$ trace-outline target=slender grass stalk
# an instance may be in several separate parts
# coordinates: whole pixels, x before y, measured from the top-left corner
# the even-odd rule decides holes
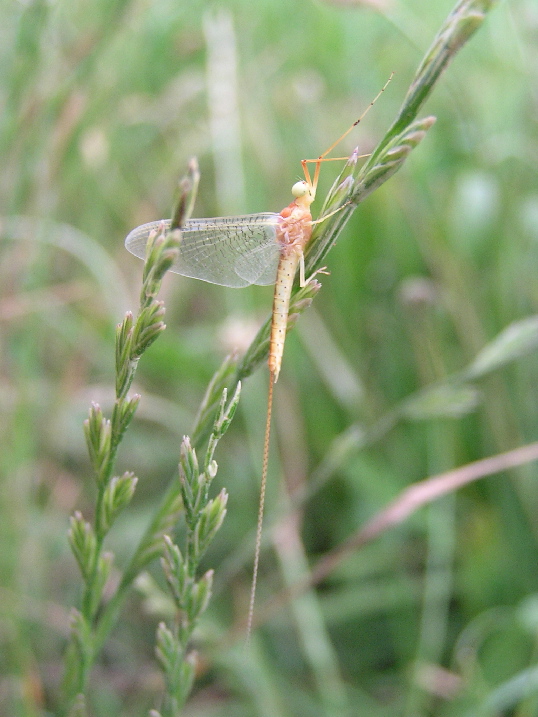
[[[81,608],[71,610],[71,642],[66,653],[66,673],[64,683],[67,709],[73,714],[82,714],[89,676],[103,639],[96,639],[103,624],[100,609],[105,585],[113,563],[113,554],[104,551],[105,538],[118,515],[129,503],[136,489],[137,477],[129,471],[120,476],[113,476],[117,449],[124,433],[133,417],[140,400],[138,393],[129,398],[128,393],[140,357],[165,329],[163,304],[155,299],[163,276],[173,263],[177,250],[177,240],[172,236],[164,238],[155,236],[148,252],[139,312],[136,321],[129,311],[116,331],[116,397],[111,419],[106,418],[98,404],[92,404],[84,428],[85,435],[97,489],[96,509],[93,523],[87,522],[79,511],[72,518],[68,535],[72,550],[78,563],[84,584]],[[125,576],[118,591],[124,590]],[[177,515],[178,504],[172,512]]]
[[[400,169],[412,150],[420,143],[435,122],[435,117],[416,118],[419,111],[431,93],[442,73],[458,52],[482,24],[488,11],[494,6],[496,0],[459,0],[443,24],[417,70],[397,116],[366,162],[358,167],[358,150],[353,153],[328,193],[319,216],[343,208],[327,221],[317,224],[306,250],[305,262],[307,275],[319,269],[351,215],[362,201]],[[390,430],[402,416],[411,414],[413,410],[423,412],[428,401],[438,406],[441,400],[449,399],[455,411],[464,411],[476,404],[476,389],[466,381],[476,375],[457,375],[445,385],[430,387],[384,416],[367,432],[354,426],[344,438],[343,445],[336,445],[335,455],[328,455],[328,464],[340,459],[340,454],[378,440]],[[246,379],[267,357],[271,317],[259,329],[251,345],[237,366],[235,380]],[[291,301],[288,331],[301,312],[309,305],[321,287],[317,281],[301,289],[296,282]],[[328,473],[324,463],[315,483],[319,484]],[[199,428],[203,436],[203,426]]]
[[[165,677],[165,693],[161,710],[151,710],[152,717],[177,717],[189,695],[194,680],[196,665],[196,654],[189,650],[189,642],[200,616],[206,609],[210,598],[214,571],[209,569],[200,579],[196,578],[200,560],[222,523],[226,512],[227,494],[224,488],[215,499],[209,499],[209,488],[217,472],[217,465],[213,457],[217,444],[228,428],[238,405],[240,389],[239,383],[234,395],[227,406],[227,393],[225,389],[203,463],[203,470],[199,469],[196,453],[187,437],[182,441],[180,463],[180,478],[181,494],[187,528],[187,533],[183,553],[168,535],[164,535],[164,555],[161,562],[177,612],[176,618],[171,628],[161,621],[157,631],[156,653]]]
[[[227,406],[227,391],[223,390],[201,471],[194,451],[187,436],[183,439],[179,468],[179,480],[174,481],[126,568],[111,599],[103,604],[103,593],[113,562],[113,554],[104,550],[105,539],[120,512],[131,502],[138,479],[131,471],[119,476],[113,476],[117,449],[140,403],[140,395],[128,396],[140,357],[165,329],[163,304],[156,299],[164,275],[176,258],[181,225],[191,212],[199,178],[196,162],[191,162],[187,177],[181,182],[172,231],[166,235],[157,231],[148,242],[138,317],[128,312],[116,332],[116,398],[110,420],[105,417],[99,405],[92,404],[84,430],[97,489],[96,509],[93,522],[86,521],[79,511],[71,519],[69,540],[83,579],[84,587],[80,609],[73,609],[71,616],[71,641],[66,652],[65,709],[71,716],[86,714],[86,695],[91,669],[117,617],[127,590],[138,575],[157,556],[164,555],[162,563],[179,615],[172,630],[162,623],[157,632],[157,655],[164,672],[166,685],[162,717],[176,715],[189,694],[194,674],[194,659],[188,648],[189,640],[200,616],[206,608],[211,594],[212,570],[197,580],[196,575],[200,559],[222,523],[226,512],[227,495],[224,490],[214,499],[209,499],[209,488],[218,468],[213,456],[217,445],[229,426],[239,400],[240,384],[236,386],[232,399]],[[169,536],[183,511],[187,524],[187,542],[183,556]]]
[[[431,116],[416,120],[417,114],[431,93],[440,76],[457,53],[480,26],[496,0],[460,0],[446,19],[418,68],[397,116],[364,165],[358,165],[358,152],[353,153],[327,195],[320,212],[320,216],[342,207],[333,217],[316,225],[305,253],[305,267],[307,275],[311,275],[324,264],[325,258],[358,205],[399,170],[403,165],[412,150],[418,146],[435,122],[435,118]],[[236,380],[245,379],[267,358],[270,323],[269,318],[258,332],[247,352],[237,366]],[[296,283],[291,300],[289,330],[298,316],[311,302],[320,287],[317,281],[302,289]]]

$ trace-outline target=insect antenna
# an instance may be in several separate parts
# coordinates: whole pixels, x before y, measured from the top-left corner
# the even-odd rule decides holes
[[[348,158],[328,158],[327,156],[365,117],[387,87],[394,76],[394,72],[392,72],[388,79],[376,96],[370,103],[361,115],[351,126],[316,159],[307,159],[301,161],[306,180],[312,187],[315,195],[319,178],[321,163],[327,161],[333,161],[342,160]],[[311,180],[307,167],[307,163],[316,163],[313,179]]]

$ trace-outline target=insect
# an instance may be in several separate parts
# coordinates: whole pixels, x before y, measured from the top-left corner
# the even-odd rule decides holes
[[[247,625],[247,636],[251,634],[260,552],[269,454],[270,432],[274,385],[277,381],[281,367],[291,293],[296,272],[299,265],[301,287],[306,285],[304,261],[304,252],[312,233],[313,226],[324,221],[344,207],[339,208],[314,221],[309,208],[315,198],[321,165],[325,161],[344,160],[348,157],[330,158],[326,157],[361,121],[391,81],[393,74],[360,117],[317,159],[301,161],[304,178],[292,186],[293,201],[279,213],[265,213],[209,219],[191,219],[182,226],[178,257],[171,268],[172,272],[223,286],[239,288],[251,285],[275,285],[270,336],[268,365],[270,374],[255,552]],[[137,257],[145,259],[147,241],[151,232],[165,231],[171,227],[171,220],[161,220],[139,226],[129,233],[125,241],[126,248]],[[315,163],[313,176],[309,173],[308,163]],[[324,273],[323,268],[315,273]]]

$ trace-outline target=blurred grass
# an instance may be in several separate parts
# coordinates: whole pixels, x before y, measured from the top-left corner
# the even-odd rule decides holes
[[[451,5],[440,0],[387,3],[384,10],[306,2],[237,0],[219,11],[201,2],[36,2],[1,7],[0,184],[3,235],[0,247],[1,543],[0,714],[39,715],[55,713],[70,606],[78,602],[79,578],[64,535],[72,509],[91,510],[92,495],[81,425],[91,399],[105,403],[113,394],[113,330],[125,310],[136,305],[142,266],[125,252],[122,239],[134,225],[169,215],[176,180],[190,156],[197,154],[203,174],[197,216],[275,210],[286,204],[302,157],[315,157],[360,114],[394,69],[395,79],[341,153],[370,150],[392,120],[417,65]],[[538,14],[533,0],[515,0],[498,6],[439,83],[425,110],[439,120],[402,171],[363,204],[331,253],[322,291],[290,335],[278,388],[268,511],[305,486],[339,436],[352,424],[368,427],[411,393],[465,367],[482,347],[512,321],[537,313],[538,219],[537,145]],[[534,681],[523,670],[537,665],[538,484],[534,465],[487,479],[425,509],[350,559],[299,607],[281,612],[262,630],[250,665],[238,649],[219,648],[219,637],[246,609],[267,377],[260,371],[246,384],[236,422],[217,452],[221,478],[230,493],[228,518],[208,563],[222,565],[220,588],[203,631],[213,646],[188,715],[468,715],[535,715]],[[408,484],[435,473],[536,439],[536,357],[531,354],[481,380],[478,410],[461,417],[401,422],[372,447],[348,452],[300,514],[302,544],[292,524],[263,555],[260,597],[269,596],[305,569],[305,554],[313,559],[336,546]],[[189,431],[208,380],[231,345],[248,345],[243,335],[270,310],[270,289],[228,290],[172,276],[166,279],[167,331],[140,365],[137,388],[143,395],[140,411],[120,457],[121,469],[134,469],[141,478],[134,505],[113,535],[113,549],[121,562],[175,470],[181,435]],[[159,684],[152,649],[157,619],[134,594],[93,678],[93,715],[146,715]],[[210,112],[207,100],[223,85],[234,94]],[[337,172],[324,166],[322,196]],[[309,611],[311,635],[301,622],[301,610]]]

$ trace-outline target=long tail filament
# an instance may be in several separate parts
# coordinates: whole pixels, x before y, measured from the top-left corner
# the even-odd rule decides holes
[[[263,454],[261,483],[259,504],[255,548],[255,553],[248,614],[247,627],[247,642],[250,637],[252,628],[259,562],[261,547],[263,518],[269,457],[271,421],[272,412],[273,394],[275,379],[275,372],[270,370],[269,379],[268,402]]]

